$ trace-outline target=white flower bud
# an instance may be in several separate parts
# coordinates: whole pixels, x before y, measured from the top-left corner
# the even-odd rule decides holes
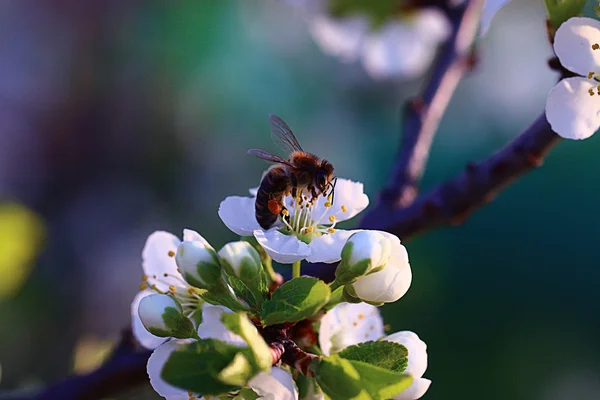
[[[365,230],[354,233],[347,241],[342,251],[342,260],[336,270],[336,281],[341,284],[347,284],[353,282],[359,277],[367,274],[379,268],[384,268],[390,257],[392,245],[388,236],[394,236],[389,234],[383,234],[382,232]]]
[[[242,281],[253,280],[259,273],[262,267],[260,257],[257,251],[252,246],[249,242],[242,241],[227,243],[218,253],[222,263],[223,267],[230,276],[234,276]]]
[[[156,336],[163,337],[188,338],[195,337],[196,333],[192,322],[183,315],[181,306],[172,296],[161,294],[152,294],[141,299],[139,306],[138,313],[144,327],[151,333]]]
[[[217,286],[221,286],[223,283],[220,264],[214,249],[210,246],[200,241],[183,241],[178,247],[176,255],[176,261],[181,273],[187,282],[196,287],[206,289],[210,289]]]
[[[355,297],[366,302],[378,304],[393,302],[397,300],[405,294],[410,286],[412,279],[412,274],[406,250],[400,243],[399,239],[393,235],[387,234],[391,244],[391,249],[389,259],[382,269],[377,270],[376,268],[366,275],[360,277],[354,282],[346,287],[351,294]]]

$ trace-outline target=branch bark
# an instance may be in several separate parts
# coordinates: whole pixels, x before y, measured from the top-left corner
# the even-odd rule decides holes
[[[430,148],[441,119],[460,80],[473,64],[472,45],[479,26],[481,10],[484,2],[480,0],[469,0],[463,5],[453,8],[444,7],[452,28],[452,34],[443,46],[430,78],[423,91],[422,95],[407,104],[404,112],[403,135],[397,159],[386,187],[382,190],[379,201],[380,205],[390,208],[406,207],[412,203],[418,194],[418,189],[429,155]]]

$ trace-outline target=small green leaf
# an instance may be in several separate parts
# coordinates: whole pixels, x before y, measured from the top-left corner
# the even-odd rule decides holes
[[[238,397],[244,400],[256,400],[261,398],[255,391],[250,388],[242,388],[239,393]]]
[[[303,375],[299,374],[295,379],[298,390],[299,400],[314,400],[323,398],[323,392],[320,387],[319,387],[315,378],[307,377]]]
[[[353,399],[383,400],[391,398],[409,387],[412,382],[412,377],[362,361],[344,359],[337,354],[321,359],[316,374],[317,380],[324,393],[332,399],[347,400]]]
[[[222,341],[214,339],[202,339],[196,342],[182,345],[172,353],[163,368],[161,375],[166,382],[174,386],[203,395],[217,395],[229,392],[243,385],[255,375],[249,365],[253,355],[249,348],[240,348]],[[232,376],[231,372],[236,372]]]
[[[570,18],[581,15],[584,9],[587,0],[544,0],[548,14],[548,19],[552,28],[556,31],[560,26],[564,22]]]
[[[385,341],[370,341],[347,347],[342,351],[337,354],[341,357],[350,360],[359,361],[374,365],[382,368],[397,372],[403,372],[406,368],[408,364],[408,352],[405,346],[397,343],[383,340]]]
[[[268,288],[265,270],[261,269],[255,278],[255,282],[252,283],[252,286],[249,286],[240,279],[231,275],[227,278],[237,297],[242,299],[254,310],[260,310],[262,304],[268,295]]]
[[[315,314],[326,305],[329,300],[331,293],[329,286],[319,279],[311,277],[299,277],[286,282],[273,292],[271,299],[264,302],[262,308],[262,318],[266,326],[287,322],[295,322],[309,317]]]
[[[235,314],[229,313],[222,313],[222,321],[228,330],[240,336],[245,340],[253,354],[251,361],[255,372],[257,373],[261,371],[268,372],[272,365],[272,357],[270,349],[266,342],[246,315],[242,313]]]

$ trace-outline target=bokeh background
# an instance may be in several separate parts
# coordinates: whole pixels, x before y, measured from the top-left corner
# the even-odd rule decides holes
[[[260,147],[273,151],[267,120],[268,113],[278,114],[291,125],[305,148],[333,161],[339,175],[362,181],[373,200],[386,178],[400,137],[399,111],[404,101],[417,94],[423,82],[373,81],[358,63],[345,65],[323,54],[312,41],[299,14],[277,0],[171,2],[131,0],[83,1],[53,0],[45,1],[3,0],[0,11],[0,393],[32,390],[75,371],[85,371],[97,364],[130,320],[129,304],[138,289],[141,273],[140,252],[147,235],[158,228],[179,233],[185,226],[198,230],[217,247],[236,238],[216,216],[220,200],[257,185],[266,164],[245,154],[248,148]],[[553,400],[597,399],[600,392],[600,271],[598,267],[600,137],[580,142],[561,142],[542,167],[519,180],[462,226],[434,231],[406,243],[415,275],[407,296],[382,310],[393,330],[413,329],[428,343],[429,365],[426,376],[434,381],[425,399],[495,400],[516,399]],[[543,110],[547,93],[558,77],[545,64],[552,53],[546,38],[542,1],[524,0],[510,3],[496,17],[488,34],[478,42],[478,68],[461,83],[437,134],[424,180],[425,190],[458,173],[470,161],[482,159],[513,138]],[[156,399],[147,387],[121,398]]]

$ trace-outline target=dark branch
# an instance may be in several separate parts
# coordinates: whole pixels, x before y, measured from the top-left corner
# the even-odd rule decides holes
[[[544,158],[555,143],[560,139],[552,130],[543,114],[524,132],[513,141],[485,161],[468,165],[463,173],[457,177],[441,185],[429,193],[422,196],[409,207],[391,212],[381,207],[374,209],[361,223],[361,228],[384,230],[395,234],[405,240],[419,233],[442,226],[460,224],[476,209],[490,202],[498,192],[517,178],[533,168],[541,165]]]
[[[482,0],[469,0],[463,5],[453,8],[445,10],[452,27],[452,34],[443,46],[430,78],[421,96],[407,104],[404,111],[403,136],[397,159],[387,185],[382,191],[379,201],[382,205],[391,209],[410,205],[416,197],[420,181],[427,162],[431,145],[440,121],[455,90],[464,73],[470,69],[473,63],[472,44],[479,25]]]

